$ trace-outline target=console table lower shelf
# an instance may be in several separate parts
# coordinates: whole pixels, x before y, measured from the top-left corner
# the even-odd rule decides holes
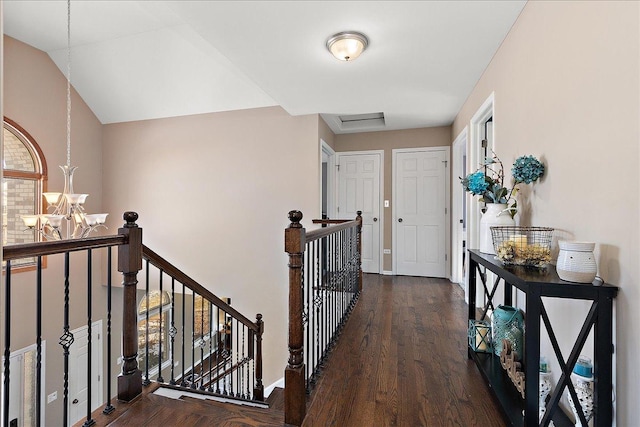
[[[470,348],[468,348],[469,357],[475,362],[486,383],[502,410],[507,425],[515,427],[522,427],[524,424],[523,412],[524,408],[524,401],[520,398],[520,393],[513,384],[508,376],[500,364],[500,357],[490,353],[477,353]],[[574,427],[574,423],[569,418],[559,407],[553,417],[553,422],[556,427]]]

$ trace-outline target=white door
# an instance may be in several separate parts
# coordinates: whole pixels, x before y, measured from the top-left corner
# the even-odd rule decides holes
[[[370,273],[380,273],[380,232],[382,220],[380,213],[380,169],[382,153],[367,154],[357,153],[338,153],[339,192],[337,214],[340,219],[355,219],[358,211],[362,211],[363,224],[362,229],[362,271]]]
[[[394,223],[396,274],[432,277],[446,277],[447,249],[447,203],[448,149],[394,150]]]
[[[37,386],[37,361],[36,344],[31,346],[11,353],[10,357],[9,406],[9,427],[19,427],[36,426]],[[45,368],[46,354],[45,343],[43,340],[41,354],[42,359],[41,372],[42,378],[40,402],[41,414],[41,425],[44,425],[44,410],[45,406],[44,397],[45,383],[46,373]],[[1,380],[4,382],[4,375]]]
[[[87,370],[88,364],[88,329],[86,326],[72,331],[74,341],[70,348],[69,361],[69,414],[70,426],[87,417],[87,407],[89,395]],[[102,391],[102,332],[102,321],[97,321],[92,324],[91,362],[92,362],[91,406],[93,411],[103,404]]]

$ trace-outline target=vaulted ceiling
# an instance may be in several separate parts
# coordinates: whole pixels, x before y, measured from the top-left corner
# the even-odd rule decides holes
[[[336,133],[362,131],[358,126],[343,129],[337,115],[384,112],[385,123],[365,130],[386,130],[445,125],[450,124],[524,6],[525,1],[115,1],[73,0],[71,6],[72,84],[102,123],[111,123],[278,105],[293,115],[320,113]],[[44,1],[4,0],[4,33],[46,52],[62,71],[67,72],[67,1],[53,0]],[[324,44],[333,33],[352,29],[366,34],[371,42],[368,48],[356,61],[344,62],[333,59]]]

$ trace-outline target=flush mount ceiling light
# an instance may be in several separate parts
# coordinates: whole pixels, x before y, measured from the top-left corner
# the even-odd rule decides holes
[[[326,43],[327,48],[332,54],[336,58],[343,61],[351,61],[357,58],[368,46],[368,39],[364,34],[352,31],[344,31],[336,34],[329,38]]]

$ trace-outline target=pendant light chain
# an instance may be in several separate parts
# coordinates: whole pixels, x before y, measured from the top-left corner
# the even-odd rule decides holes
[[[71,167],[71,86],[70,82],[71,78],[71,7],[71,0],[67,0],[67,95],[67,142],[66,140],[67,148],[67,156],[66,163],[67,167]]]

